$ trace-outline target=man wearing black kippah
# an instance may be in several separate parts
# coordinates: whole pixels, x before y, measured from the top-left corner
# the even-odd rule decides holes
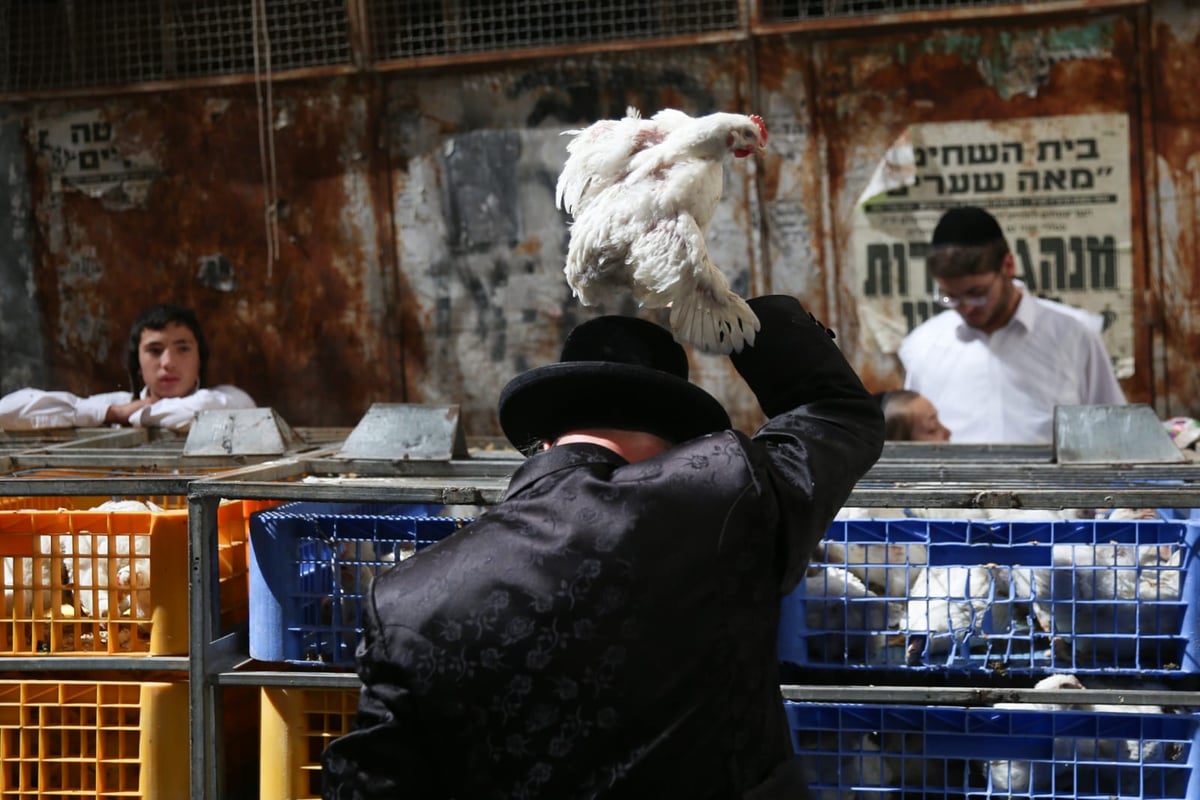
[[[1033,296],[1016,277],[1016,264],[998,220],[982,208],[967,206],[948,210],[937,224],[925,263],[938,288],[937,303],[957,313],[941,313],[916,328],[903,341],[898,353],[905,370],[905,388],[922,393],[932,402],[955,442],[1043,443],[1052,441],[1054,408],[1058,405],[1121,404],[1126,402],[1098,328],[1086,322],[1087,312]]]
[[[515,376],[499,397],[499,422],[510,443],[534,454],[515,471],[503,500],[479,519],[375,579],[365,604],[365,631],[357,655],[362,686],[355,729],[332,743],[323,755],[325,800],[536,798],[546,800],[805,800],[809,773],[795,756],[781,693],[776,646],[782,597],[803,579],[810,555],[844,500],[883,449],[883,415],[829,334],[794,298],[776,295],[748,301],[762,324],[754,343],[729,358],[769,418],[752,437],[732,429],[723,405],[688,379],[688,356],[665,328],[634,317],[598,317],[569,333],[560,360]]]

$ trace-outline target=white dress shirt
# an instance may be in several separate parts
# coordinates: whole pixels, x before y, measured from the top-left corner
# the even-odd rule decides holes
[[[1098,331],[1058,303],[1033,296],[1019,282],[1015,283],[1023,296],[1011,321],[990,335],[969,327],[955,310],[942,312],[913,330],[902,342],[898,353],[905,370],[905,388],[920,392],[933,403],[943,424],[951,430],[951,442],[1012,443],[1047,443],[1053,440],[1053,417],[1055,405],[1125,404],[1125,397],[1114,375],[1111,362]]]
[[[26,387],[0,398],[0,430],[23,430],[98,427],[102,426],[109,407],[130,402],[133,398],[132,393],[120,391],[82,397],[63,391],[46,391]],[[255,407],[255,403],[247,393],[235,386],[222,385],[199,390],[183,397],[164,398],[140,409],[130,416],[129,424],[136,427],[158,427],[180,430],[188,428],[199,411],[211,409],[238,409]],[[147,396],[144,388],[140,396]]]

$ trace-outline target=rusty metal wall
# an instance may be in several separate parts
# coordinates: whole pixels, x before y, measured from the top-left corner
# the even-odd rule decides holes
[[[276,86],[269,108],[252,87],[50,103],[30,108],[25,118],[35,225],[35,278],[24,299],[41,310],[42,330],[26,332],[44,339],[50,367],[45,383],[84,394],[126,387],[123,349],[128,327],[142,307],[162,300],[190,305],[198,311],[212,349],[208,382],[241,385],[261,404],[274,406],[292,424],[345,425],[356,421],[372,401],[403,396],[403,369],[398,334],[407,312],[396,300],[393,236],[389,227],[386,153],[380,147],[378,90],[341,81],[312,86]],[[265,198],[274,197],[273,225],[265,212]],[[277,257],[270,259],[268,242],[277,242]],[[4,389],[14,388],[8,372]]]
[[[862,257],[852,246],[854,212],[867,183],[893,142],[911,126],[961,120],[1006,121],[1101,113],[1140,116],[1138,28],[1135,11],[1063,21],[998,22],[931,29],[926,27],[845,38],[813,40],[784,35],[762,42],[758,49],[761,101],[775,126],[795,108],[809,119],[794,118],[796,126],[813,126],[817,152],[806,158],[784,158],[780,168],[788,184],[807,187],[801,192],[779,192],[774,203],[795,203],[795,195],[827,198],[808,214],[821,269],[827,277],[825,299],[832,309],[828,315],[845,334],[844,341],[859,343],[861,287],[856,284],[854,259]],[[871,389],[897,387],[903,378],[894,354],[855,347],[856,365]],[[1133,401],[1151,400],[1148,330],[1141,325],[1132,336],[1136,371],[1123,385]],[[1133,236],[1134,296],[1140,296],[1147,284],[1145,242]],[[1134,179],[1129,187],[1133,231],[1144,231],[1144,185]],[[781,258],[772,260],[770,273],[786,277],[795,266]],[[787,290],[811,297],[814,286],[787,286]],[[797,234],[782,232],[769,240],[796,240]],[[1141,154],[1131,147],[1131,160]]]
[[[1200,416],[1200,98],[1195,89],[1195,76],[1200,73],[1200,11],[1191,3],[1173,2],[1156,5],[1149,37],[1152,55],[1146,75],[1139,88],[1146,97],[1143,112],[1146,192],[1152,199],[1147,217],[1149,279],[1143,324],[1153,332],[1154,396],[1159,412]]]
[[[746,42],[524,61],[503,65],[24,103],[2,109],[0,135],[18,125],[25,151],[0,143],[2,156],[24,164],[1,193],[5,209],[27,195],[32,236],[0,238],[0,307],[29,309],[19,326],[0,320],[0,391],[35,381],[88,394],[122,385],[121,350],[126,327],[142,305],[169,298],[198,308],[213,346],[210,382],[235,382],[294,425],[348,425],[376,401],[460,403],[468,435],[495,436],[494,401],[505,381],[523,368],[555,359],[565,329],[591,312],[574,303],[560,273],[568,228],[553,204],[553,187],[566,150],[563,130],[624,111],[624,106],[759,110],[771,128],[771,152],[760,162],[729,165],[726,194],[710,235],[714,256],[741,291],[797,293],[840,331],[842,344],[873,389],[900,382],[895,359],[860,348],[850,245],[853,207],[871,171],[896,135],[912,123],[1115,112],[1130,116],[1136,371],[1124,384],[1130,399],[1153,402],[1161,414],[1200,414],[1196,155],[1200,110],[1189,83],[1197,68],[1199,14],[1174,1],[1069,18],[997,18],[945,27],[933,16],[917,25],[822,31],[758,29]],[[695,355],[694,377],[727,403],[744,429],[758,422],[756,406],[724,359]],[[45,359],[41,376],[9,357],[18,343]],[[82,180],[81,159],[102,166],[100,181]],[[22,257],[31,280],[19,281]]]

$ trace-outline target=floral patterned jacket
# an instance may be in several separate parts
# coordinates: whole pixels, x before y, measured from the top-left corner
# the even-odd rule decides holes
[[[763,326],[756,345],[731,358],[769,419],[753,437],[729,430],[683,443],[655,458],[632,464],[592,443],[561,445],[529,459],[515,472],[504,499],[472,524],[376,579],[357,659],[363,686],[355,730],[333,742],[323,755],[324,798],[552,798],[803,798],[807,794],[794,759],[780,693],[775,647],[781,595],[797,585],[815,545],[859,478],[877,459],[884,441],[881,413],[826,331],[793,298],[773,297],[755,307]]]

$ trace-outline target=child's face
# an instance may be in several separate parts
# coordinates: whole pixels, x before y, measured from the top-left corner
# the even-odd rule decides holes
[[[951,432],[941,423],[936,410],[930,401],[922,395],[914,399],[910,407],[913,422],[912,431],[913,441],[949,441]]]
[[[194,334],[187,326],[177,323],[169,323],[161,330],[146,329],[142,331],[139,346],[139,360],[142,378],[152,398],[183,397],[197,389],[200,365],[199,349]]]

